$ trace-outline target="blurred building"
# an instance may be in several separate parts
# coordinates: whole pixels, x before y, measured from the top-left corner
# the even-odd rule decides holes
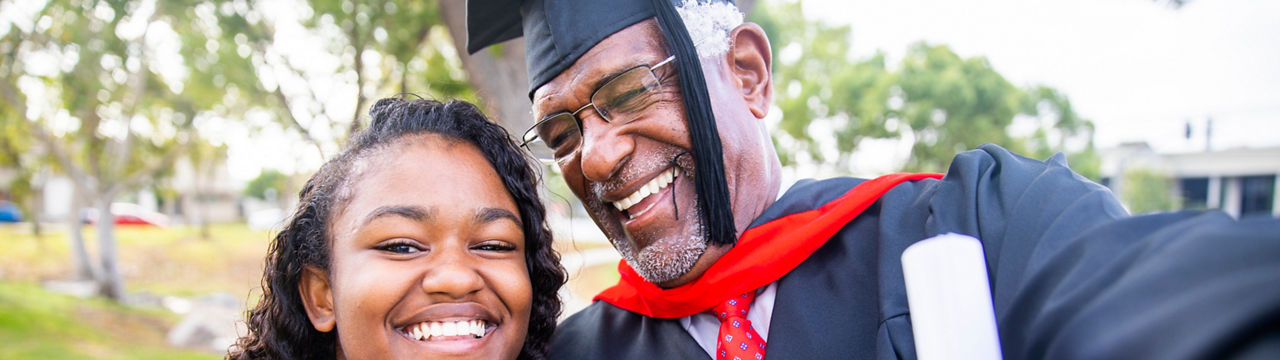
[[[169,224],[196,224],[202,221],[213,223],[238,221],[245,218],[240,205],[241,200],[240,189],[231,179],[225,163],[210,168],[197,170],[186,158],[180,158],[175,163],[171,175],[158,180],[137,191],[120,196],[115,202],[137,205],[138,211],[167,215]],[[83,211],[72,211],[72,200],[74,184],[70,178],[62,175],[51,175],[43,183],[43,200],[41,218],[46,221],[63,221],[69,216],[84,217]],[[84,202],[83,207],[93,207],[92,203]]]
[[[245,218],[240,206],[241,190],[231,178],[226,162],[218,162],[213,166],[205,168],[197,168],[186,158],[180,158],[175,162],[173,176],[168,182],[172,190],[172,198],[160,202],[162,211],[181,223],[196,224],[203,220],[212,223],[219,223],[237,221]]]
[[[1276,197],[1280,182],[1280,147],[1258,148],[1242,148],[1212,151],[1184,153],[1157,153],[1145,142],[1123,144],[1117,147],[1101,150],[1103,184],[1109,187],[1123,200],[1126,193],[1137,189],[1125,189],[1124,177],[1136,171],[1147,171],[1163,175],[1168,181],[1168,195],[1178,207],[1186,209],[1219,209],[1237,218],[1245,216],[1280,216],[1280,197]]]

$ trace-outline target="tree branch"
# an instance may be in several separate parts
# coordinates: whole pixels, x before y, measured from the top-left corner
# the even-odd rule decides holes
[[[351,44],[355,48],[354,69],[356,76],[356,84],[357,96],[354,113],[351,118],[351,122],[349,126],[347,137],[349,137],[356,133],[361,128],[361,124],[359,120],[362,106],[366,100],[363,90],[364,80],[364,76],[363,72],[364,66],[362,55],[365,47],[365,40],[360,38],[358,28],[358,22],[353,22],[352,28],[349,34]]]
[[[139,63],[139,71],[133,73],[128,82],[125,96],[122,100],[123,116],[126,134],[125,139],[119,143],[121,156],[115,157],[114,166],[110,167],[119,170],[123,173],[133,153],[133,143],[136,136],[132,128],[132,118],[137,115],[139,104],[147,87],[147,79],[149,71],[147,65],[148,61],[147,50],[144,46],[138,55]],[[137,42],[146,45],[147,34],[145,31]],[[157,17],[154,11],[145,23],[149,24]]]
[[[95,179],[78,166],[75,163],[68,152],[60,146],[57,140],[40,126],[36,124],[31,127],[33,134],[46,146],[59,162],[71,176],[80,181],[73,181],[74,186],[83,194],[93,193],[88,187],[88,182]]]
[[[133,174],[128,178],[117,183],[108,189],[108,192],[116,192],[135,188],[152,179],[158,173],[163,170],[172,166],[176,160],[179,154],[185,153],[193,145],[190,143],[180,143],[177,147],[166,152],[159,162],[153,163],[148,167]]]
[[[290,124],[297,129],[304,139],[315,146],[322,158],[326,157],[323,149],[321,145],[311,134],[310,130],[305,127],[301,124],[293,113],[289,98],[284,94],[280,85],[278,85],[275,89],[274,94],[283,106]]]
[[[285,70],[305,80],[305,76],[286,59],[281,55],[271,56],[268,50],[268,46],[265,42],[253,42],[253,47],[262,57],[262,66],[272,67],[272,74],[275,79],[276,86],[272,93],[282,105],[289,125],[297,130],[304,140],[313,145],[322,158],[327,158],[323,147],[308,128],[302,125],[293,111],[290,98],[283,91],[284,84],[281,80],[280,70]],[[264,21],[262,28],[255,28],[251,27],[249,31],[256,29],[261,30],[261,38],[275,40],[274,30],[269,22]],[[316,98],[314,91],[309,87],[304,86],[312,100]]]

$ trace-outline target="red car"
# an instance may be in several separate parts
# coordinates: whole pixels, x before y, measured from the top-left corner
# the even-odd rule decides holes
[[[113,203],[111,206],[111,212],[114,218],[114,223],[118,225],[133,225],[146,226],[167,227],[169,223],[169,219],[166,215],[156,212],[147,210],[136,204],[128,203]],[[83,210],[86,222],[90,224],[96,223],[98,217],[96,209],[89,208]]]

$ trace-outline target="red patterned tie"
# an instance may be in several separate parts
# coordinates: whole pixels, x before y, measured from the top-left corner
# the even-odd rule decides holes
[[[755,298],[755,291],[733,297],[710,309],[721,322],[719,330],[716,353],[716,360],[758,360],[763,359],[766,346],[764,339],[755,331],[750,321],[746,318],[751,304]]]

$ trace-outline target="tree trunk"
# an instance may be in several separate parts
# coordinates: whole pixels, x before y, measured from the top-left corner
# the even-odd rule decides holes
[[[194,226],[198,228],[203,228],[206,222],[205,217],[205,210],[202,199],[202,183],[201,179],[203,175],[203,171],[201,171],[200,161],[192,161],[192,165],[193,173],[191,185],[191,194],[189,195],[192,200],[189,210],[190,215],[186,225],[190,226]],[[200,240],[207,240],[202,232],[200,235]]]
[[[359,22],[353,22],[351,30],[348,34],[350,42],[353,46],[355,51],[354,64],[353,68],[356,74],[356,87],[357,93],[354,113],[351,118],[351,121],[346,138],[350,138],[361,129],[362,125],[360,120],[363,106],[366,101],[366,97],[363,91],[365,78],[363,73],[364,69],[363,52],[365,49],[365,40],[360,38],[359,26]]]
[[[196,193],[196,207],[200,215],[198,220],[200,241],[208,241],[211,239],[209,215],[210,212],[205,201],[203,201],[206,197],[206,190],[203,185],[208,183],[199,179],[207,175],[211,183],[213,176],[209,170],[214,166],[210,164],[202,164],[196,168],[195,184],[194,188]]]
[[[204,241],[208,241],[212,239],[210,225],[210,223],[207,216],[202,216],[199,227],[199,232],[200,240]],[[202,209],[202,213],[206,213],[208,212]],[[198,206],[204,206],[203,204]]]
[[[84,206],[83,196],[82,192],[73,188],[71,199],[71,210],[67,217],[68,223],[68,230],[69,248],[74,271],[73,275],[75,280],[92,280],[96,279],[96,272],[92,264],[84,242],[83,229],[83,222],[80,211]]]
[[[100,261],[102,272],[99,282],[99,291],[101,295],[118,302],[124,300],[124,286],[117,260],[114,216],[110,213],[110,205],[115,196],[112,192],[105,194],[100,194],[96,200],[98,213],[97,227]]]
[[[30,199],[30,206],[27,207],[30,209],[30,222],[32,226],[32,233],[36,239],[42,239],[43,232],[41,219],[41,215],[43,212],[43,205],[44,199],[43,194],[44,188],[35,181],[33,181],[32,191]]]
[[[517,39],[503,43],[501,51],[487,49],[470,56],[466,51],[466,5],[464,0],[441,0],[439,4],[443,20],[449,31],[464,68],[471,83],[482,100],[486,114],[493,120],[502,125],[516,138],[532,125],[533,120],[530,114],[531,104],[528,91],[528,76],[524,56],[524,39]]]

